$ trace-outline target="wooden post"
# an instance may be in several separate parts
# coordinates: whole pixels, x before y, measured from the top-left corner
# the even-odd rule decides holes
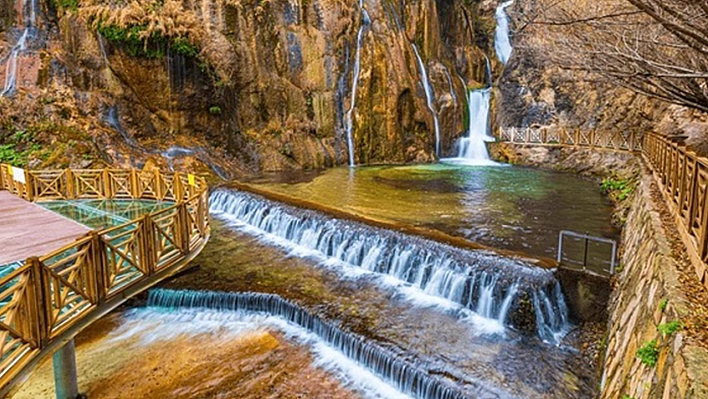
[[[131,184],[130,193],[132,199],[138,199],[139,195],[138,178],[136,169],[131,169],[130,174],[130,180]]]
[[[24,170],[25,176],[25,187],[27,191],[27,200],[31,202],[34,198],[33,191],[32,176],[27,169]]]
[[[184,191],[180,173],[175,171],[173,181],[173,189],[175,198],[175,202],[179,202],[183,200],[184,195]]]
[[[163,199],[163,195],[162,182],[160,170],[156,169],[154,171],[154,190],[156,198],[156,200],[162,201]]]
[[[73,175],[71,169],[66,169],[65,172],[66,185],[67,191],[66,195],[67,199],[74,199],[75,197],[75,191]]]
[[[37,311],[37,319],[38,323],[37,334],[37,344],[40,349],[45,347],[48,342],[48,329],[50,307],[47,302],[50,300],[46,295],[48,288],[44,280],[43,272],[41,263],[38,257],[29,257],[25,263],[31,267],[34,284],[34,292],[29,294],[35,296],[35,303]]]
[[[187,206],[188,203],[184,201],[180,201],[178,206],[179,214],[178,220],[179,226],[179,230],[181,237],[182,251],[185,256],[190,252],[191,232],[190,223],[189,218],[190,218]]]
[[[101,177],[102,181],[103,179],[103,197],[106,199],[111,199],[113,196],[110,179],[110,175],[108,170],[109,169],[105,168],[102,170]]]

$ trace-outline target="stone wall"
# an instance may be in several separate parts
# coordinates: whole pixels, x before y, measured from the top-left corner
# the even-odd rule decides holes
[[[651,196],[652,176],[644,175],[635,194],[622,238],[623,252],[621,263],[623,269],[617,277],[617,283],[610,302],[607,344],[600,399],[623,399],[674,398],[689,399],[708,398],[708,351],[689,342],[681,330],[665,337],[657,329],[658,325],[680,320],[688,314],[688,303],[680,285],[677,261],[672,257],[668,239],[663,227],[658,209]],[[655,367],[646,366],[637,356],[638,349],[654,339],[657,343],[658,356]]]
[[[638,159],[633,153],[584,147],[531,145],[505,142],[496,142],[489,145],[490,156],[495,160],[512,164],[533,166],[544,169],[572,172],[591,177],[606,177],[614,174],[622,178],[629,179],[633,177],[639,169]]]

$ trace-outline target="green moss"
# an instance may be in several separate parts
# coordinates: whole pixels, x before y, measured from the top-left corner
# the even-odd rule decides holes
[[[656,339],[646,343],[639,349],[637,353],[637,357],[641,360],[642,363],[650,367],[654,367],[658,359],[659,352]]]
[[[671,335],[676,332],[680,330],[684,327],[683,323],[679,320],[675,320],[670,322],[661,324],[658,327],[657,325],[657,329],[662,335],[666,336],[667,335]]]
[[[659,310],[662,312],[664,312],[668,304],[668,300],[669,299],[665,298],[661,300],[659,304]]]
[[[199,52],[199,48],[190,42],[188,37],[179,37],[169,38],[164,36],[158,32],[153,32],[145,38],[142,37],[147,27],[143,25],[133,25],[126,28],[122,28],[115,25],[105,25],[99,22],[98,31],[106,40],[122,45],[125,51],[130,55],[134,57],[153,59],[161,58],[165,56],[168,47],[176,53],[189,58],[197,58]]]
[[[601,187],[602,190],[609,195],[614,199],[619,202],[625,201],[634,191],[635,187],[629,180],[620,178],[616,176],[612,176],[602,180]]]
[[[75,11],[78,9],[79,5],[79,0],[53,0],[55,7],[66,10]]]
[[[188,39],[182,37],[178,37],[173,39],[170,45],[171,50],[186,57],[191,58],[195,58],[198,56],[199,52],[198,48],[194,45],[189,42]]]

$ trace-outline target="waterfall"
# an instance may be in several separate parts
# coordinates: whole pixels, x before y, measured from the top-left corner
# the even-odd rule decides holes
[[[3,88],[0,92],[0,96],[9,97],[17,90],[17,78],[18,58],[27,48],[27,43],[35,29],[36,19],[36,11],[35,0],[26,0],[23,2],[24,22],[24,30],[16,44],[11,49],[10,55],[7,60],[5,80]]]
[[[319,259],[323,266],[331,267],[343,274],[356,275],[367,274],[380,277],[378,281],[403,293],[411,300],[430,303],[430,298],[438,298],[475,312],[480,316],[509,326],[511,313],[515,311],[524,297],[546,298],[555,312],[544,312],[537,327],[538,335],[546,341],[557,342],[567,324],[567,312],[562,295],[553,295],[557,283],[552,272],[530,265],[519,260],[502,257],[485,251],[469,251],[421,238],[358,223],[331,218],[318,212],[287,206],[255,195],[227,189],[217,189],[210,196],[210,212],[216,216],[233,221],[245,231],[273,244],[283,247],[300,256],[310,256]],[[539,300],[537,309],[544,310],[546,300]]]
[[[513,4],[513,0],[509,0],[500,4],[496,10],[495,16],[497,23],[495,31],[495,49],[498,58],[502,63],[506,65],[511,55],[512,49],[509,36],[509,22],[505,9]]]
[[[486,89],[472,90],[468,91],[468,133],[467,137],[460,138],[458,142],[458,154],[456,158],[446,158],[441,161],[469,165],[500,165],[492,160],[491,162],[485,142],[496,140],[488,134],[489,128],[489,111],[490,107],[491,87]]]
[[[211,309],[224,312],[232,311],[256,313],[279,317],[292,324],[299,326],[316,335],[345,356],[390,384],[403,393],[419,399],[465,399],[470,398],[448,381],[436,376],[431,375],[414,362],[399,357],[392,351],[362,337],[345,331],[298,306],[276,295],[259,293],[233,293],[198,291],[179,291],[159,289],[149,290],[148,305],[149,307]],[[499,397],[500,392],[493,392],[486,388],[478,385],[469,388],[479,394],[474,397]]]
[[[355,59],[352,82],[350,106],[345,115],[344,124],[346,133],[348,153],[349,165],[351,167],[355,166],[353,132],[353,112],[355,108],[357,87],[360,75],[361,63],[361,48],[363,43],[363,39],[367,29],[371,22],[368,14],[363,7],[363,0],[359,0],[359,5],[362,16],[362,23],[358,31],[357,38],[357,45],[355,55]]]
[[[491,64],[489,57],[485,54],[485,66],[486,68],[485,75],[487,82],[488,87],[491,88],[493,85],[492,73]]]
[[[436,156],[440,157],[440,133],[438,117],[434,107],[434,96],[423,61],[415,44],[411,43],[413,49],[416,57],[421,76],[421,82],[424,88],[427,106],[432,114],[434,126],[435,140],[435,152]]]
[[[447,68],[442,69],[444,70],[448,83],[450,89],[450,93],[454,103],[456,107],[457,105],[457,97],[454,86],[453,85],[451,76]]]
[[[27,37],[30,29],[26,27],[18,42],[12,47],[10,55],[7,62],[6,69],[5,83],[2,92],[0,92],[0,96],[10,96],[16,91],[17,70],[18,55],[26,49]]]

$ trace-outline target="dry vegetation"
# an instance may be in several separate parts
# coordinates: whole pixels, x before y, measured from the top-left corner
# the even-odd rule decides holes
[[[156,33],[166,37],[188,37],[196,44],[201,43],[206,37],[206,33],[202,23],[193,11],[184,9],[182,1],[172,0],[157,1],[149,0],[134,0],[127,3],[120,1],[84,0],[79,12],[80,16],[89,21],[95,30],[100,24],[111,25],[124,29],[134,26],[140,26],[146,28],[140,32],[141,38],[146,39]]]
[[[600,2],[584,0],[538,0],[530,7],[526,7],[521,30],[534,30],[536,35],[552,42],[551,47],[554,51],[548,54],[555,62],[567,69],[587,71],[641,94],[708,113],[708,0],[613,0]]]

